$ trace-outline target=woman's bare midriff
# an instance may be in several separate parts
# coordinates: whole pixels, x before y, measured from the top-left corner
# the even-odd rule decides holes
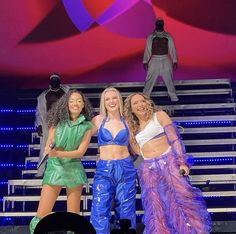
[[[166,136],[161,136],[163,137],[153,139],[144,144],[144,145],[141,150],[142,150],[142,153],[145,158],[152,158],[160,156],[168,150],[170,146],[167,141]]]
[[[127,146],[111,145],[108,145],[104,146],[100,146],[100,159],[105,160],[117,160],[127,158],[129,156],[129,152]]]

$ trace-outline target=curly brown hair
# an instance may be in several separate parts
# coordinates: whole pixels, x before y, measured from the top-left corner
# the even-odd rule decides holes
[[[78,91],[77,89],[74,89],[70,90],[65,94],[55,103],[53,105],[48,112],[47,117],[48,128],[49,127],[55,127],[57,126],[59,122],[65,122],[69,120],[70,119],[70,115],[68,105],[69,100],[70,96],[74,93],[78,93],[81,95],[84,102],[84,107],[81,112],[81,114],[83,114],[85,116],[86,120],[90,121],[94,116],[94,114],[92,106],[89,100],[83,95],[81,91]]]
[[[130,95],[125,99],[124,104],[124,109],[123,114],[124,118],[127,123],[129,127],[131,138],[131,139],[134,143],[136,142],[134,138],[134,137],[137,133],[139,130],[139,120],[136,116],[132,111],[131,102],[132,98],[136,95],[140,95],[144,98],[147,105],[147,109],[146,116],[147,122],[151,117],[152,119],[153,113],[154,113],[159,110],[161,110],[161,108],[157,107],[153,101],[146,95],[142,93],[138,92]]]

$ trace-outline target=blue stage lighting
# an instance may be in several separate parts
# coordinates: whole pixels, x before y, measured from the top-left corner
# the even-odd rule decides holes
[[[14,110],[12,109],[0,109],[0,113],[13,113]]]
[[[0,180],[0,186],[3,185],[7,185],[8,183],[8,181],[2,180]]]
[[[33,109],[19,109],[15,111],[18,113],[33,113],[37,110]]]
[[[231,126],[233,122],[234,121],[224,120],[216,120],[214,121],[192,121],[180,122],[176,122],[175,121],[176,125],[184,127],[197,126],[205,126],[203,125],[212,126]]]
[[[34,131],[37,129],[34,127],[16,127],[16,130],[19,131]]]
[[[13,131],[13,127],[0,127],[0,131]]]
[[[13,148],[15,146],[12,144],[0,144],[0,148]]]

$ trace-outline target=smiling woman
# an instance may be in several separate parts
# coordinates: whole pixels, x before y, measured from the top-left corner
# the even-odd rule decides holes
[[[138,168],[138,173],[141,189],[141,197],[144,211],[143,222],[145,225],[145,234],[167,233],[200,234],[208,234],[211,230],[211,220],[201,193],[199,189],[191,186],[186,177],[189,173],[189,166],[187,164],[185,147],[181,139],[177,129],[169,116],[163,111],[157,108],[152,100],[147,96],[142,93],[135,93],[128,96],[124,103],[124,115],[129,127],[131,135],[131,145],[134,151],[144,159],[140,164]]]
[[[92,121],[95,125],[94,132],[98,132],[98,141],[100,156],[94,178],[93,187],[93,196],[91,214],[91,222],[95,229],[97,234],[110,234],[110,224],[112,201],[114,200],[116,204],[116,211],[118,219],[127,219],[131,220],[131,227],[134,228],[136,224],[135,203],[136,187],[135,189],[136,181],[136,171],[134,167],[133,160],[130,155],[128,150],[129,140],[129,132],[126,124],[122,116],[123,108],[123,102],[120,94],[118,90],[112,87],[104,90],[101,96],[100,105],[100,114],[94,117]]]
[[[62,96],[60,100],[50,109],[48,117],[48,123],[50,128],[48,138],[45,149],[44,154],[49,156],[49,157],[43,179],[43,185],[39,204],[36,217],[33,218],[30,224],[30,232],[33,233],[38,222],[52,211],[54,204],[63,186],[66,187],[67,197],[67,211],[70,212],[79,214],[80,210],[80,200],[83,186],[87,181],[86,173],[81,162],[81,159],[86,151],[90,142],[92,130],[91,131],[92,125],[90,121],[92,117],[92,110],[90,105],[86,98],[81,93],[76,90],[72,90]],[[53,143],[55,144],[55,148],[51,149],[49,145]]]
[[[72,122],[75,122],[78,117],[80,114],[84,106],[84,102],[82,97],[80,93],[75,92],[74,94],[73,92],[69,98],[69,103],[68,105],[70,114],[70,118]]]

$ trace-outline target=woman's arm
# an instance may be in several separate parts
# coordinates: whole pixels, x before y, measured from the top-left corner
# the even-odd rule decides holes
[[[180,135],[178,130],[176,126],[172,121],[170,117],[163,111],[158,111],[157,113],[157,117],[160,123],[163,127],[169,144],[172,148],[176,156],[180,169],[184,169],[186,173],[185,172],[185,176],[189,171],[187,166],[186,165],[186,150]]]
[[[131,154],[134,155],[140,155],[140,149],[137,143],[135,141],[134,143],[134,138],[130,137],[129,144],[130,144],[130,148],[129,149]]]
[[[132,157],[134,161],[136,161],[140,155],[140,149],[138,144],[137,143],[133,132],[129,129],[129,144],[128,148],[129,152]],[[128,127],[127,121],[126,124]]]
[[[128,148],[129,148],[129,152],[131,156],[132,157],[134,162],[139,161],[138,159],[143,157],[140,155],[140,150],[138,145],[136,144],[134,144],[130,142],[130,144]]]
[[[49,127],[48,138],[46,142],[46,144],[44,150],[44,155],[47,155],[51,149],[50,146],[50,145],[54,143],[55,128],[51,127],[50,129]]]
[[[77,150],[67,151],[62,151],[53,149],[49,152],[49,156],[52,157],[70,158],[82,158],[86,151],[89,145],[91,139],[92,133],[92,129],[89,129],[84,135],[82,140]]]
[[[103,117],[104,116],[98,115],[94,117],[91,122],[92,122],[93,126],[92,131],[92,135],[96,134],[101,124]]]

